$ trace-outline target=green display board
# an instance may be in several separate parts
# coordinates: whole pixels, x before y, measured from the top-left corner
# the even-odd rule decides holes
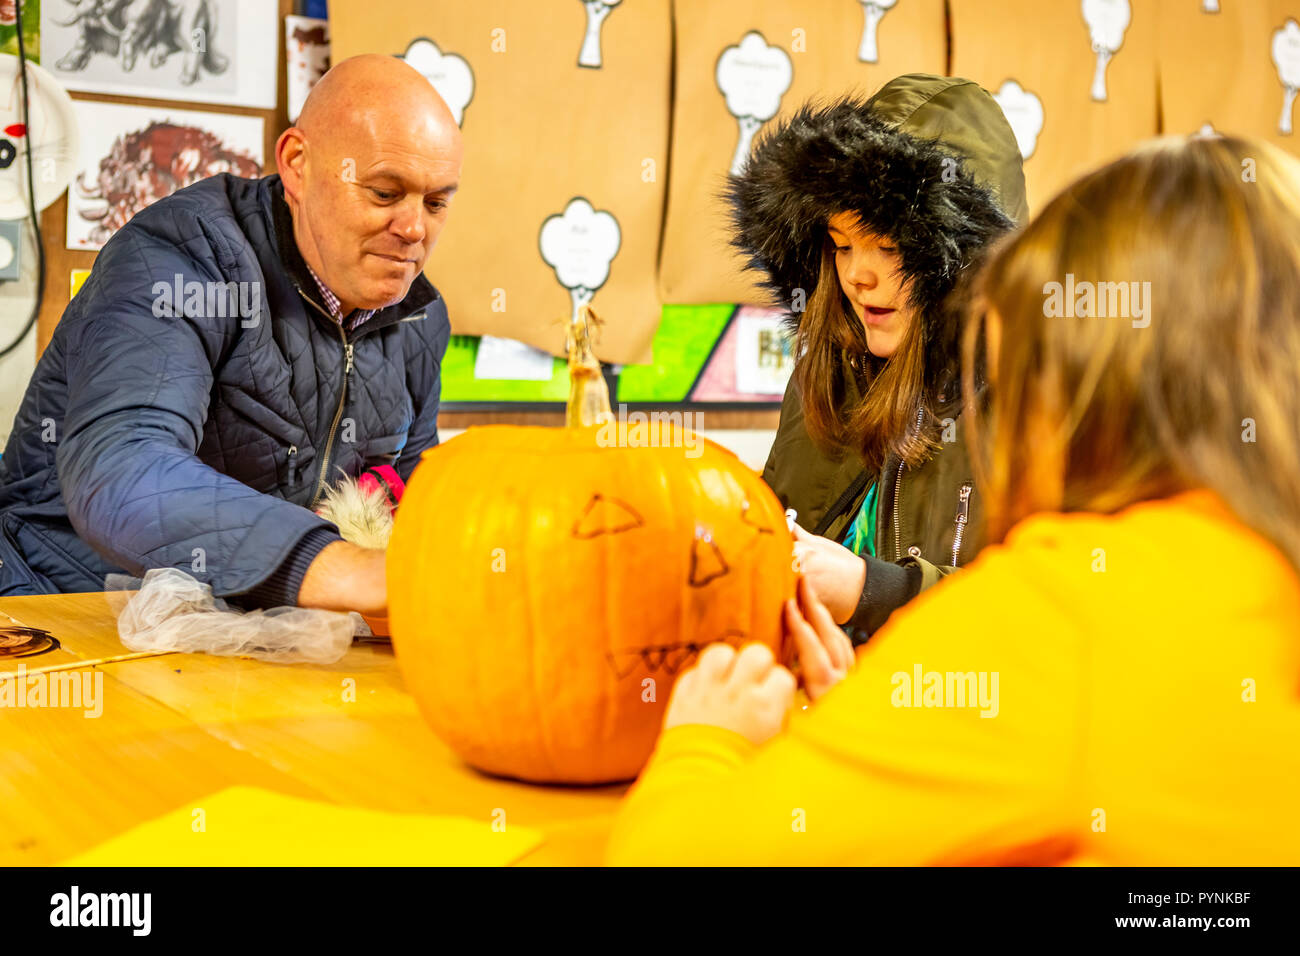
[[[666,405],[691,402],[691,393],[738,308],[731,303],[696,305],[665,305],[653,344],[653,364],[624,366],[611,376],[614,386],[611,398],[617,403]],[[443,365],[442,401],[445,409],[506,405],[532,405],[566,401],[569,387],[565,361],[555,358],[550,381],[530,381],[479,379],[474,374],[479,339],[475,337],[453,335]],[[723,403],[759,408],[773,404],[769,398],[757,401]]]

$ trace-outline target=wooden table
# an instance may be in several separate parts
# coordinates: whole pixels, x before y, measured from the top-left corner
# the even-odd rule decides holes
[[[427,729],[403,683],[390,645],[361,643],[334,665],[279,665],[244,659],[174,654],[103,665],[103,716],[89,720],[77,708],[0,708],[0,865],[41,865],[61,862],[133,827],[228,786],[244,784],[341,805],[399,812],[461,815],[490,822],[505,811],[507,822],[542,830],[546,840],[521,861],[526,865],[599,865],[613,812],[626,786],[587,788],[542,787],[490,778],[464,765]],[[61,643],[61,649],[20,660],[0,659],[0,673],[130,653],[117,638],[114,614],[104,593],[82,594],[0,598],[0,624],[17,623],[50,631]]]

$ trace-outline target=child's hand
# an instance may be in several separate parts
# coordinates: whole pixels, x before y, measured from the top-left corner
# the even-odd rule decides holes
[[[855,653],[850,639],[834,621],[826,606],[817,596],[806,577],[801,577],[798,586],[798,607],[793,599],[786,602],[784,617],[787,632],[794,641],[805,689],[810,699],[815,701],[846,676],[855,663]]]
[[[716,643],[708,646],[700,653],[696,665],[681,676],[675,685],[668,705],[664,729],[686,724],[706,724],[734,731],[760,745],[779,733],[793,704],[796,681],[790,671],[776,663],[771,650],[763,644],[750,643],[738,651],[726,644]]]
[[[829,539],[811,534],[795,523],[794,527],[796,568],[810,583],[837,623],[847,623],[860,601],[866,579],[866,561],[842,545]]]

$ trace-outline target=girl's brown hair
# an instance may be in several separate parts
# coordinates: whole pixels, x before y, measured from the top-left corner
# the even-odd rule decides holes
[[[862,456],[867,470],[878,471],[889,456],[896,456],[911,466],[923,462],[937,446],[933,414],[924,413],[922,427],[917,428],[917,409],[926,407],[927,375],[926,356],[927,344],[923,318],[917,314],[910,321],[893,356],[887,362],[868,353],[864,328],[843,296],[834,259],[834,245],[827,236],[821,257],[817,282],[799,322],[795,345],[798,358],[793,373],[803,406],[805,430],[826,451],[852,450]],[[849,403],[845,392],[854,386],[861,398]],[[847,372],[856,382],[846,381],[845,355],[853,362]]]
[[[978,421],[977,463],[990,541],[1000,541],[1015,522],[1036,511],[1113,512],[1128,505],[1194,488],[1213,489],[1242,521],[1270,540],[1300,569],[1300,162],[1264,141],[1217,138],[1154,141],[1067,187],[1022,231],[999,244],[975,282],[972,313],[963,344],[968,368],[978,354],[988,352],[991,399],[987,421]],[[1091,318],[1066,303],[1051,283],[1095,292]],[[1114,283],[1130,283],[1128,315],[1098,315],[1103,299],[1116,303]],[[971,382],[966,384],[968,414],[976,411]]]

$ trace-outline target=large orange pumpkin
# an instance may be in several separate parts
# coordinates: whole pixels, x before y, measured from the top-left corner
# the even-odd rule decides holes
[[[626,445],[612,426],[549,428],[494,426],[476,427],[425,454],[407,486],[388,550],[389,614],[394,645],[406,683],[431,727],[465,761],[486,772],[538,782],[596,783],[630,779],[638,773],[653,748],[672,683],[708,642],[759,643],[782,647],[781,604],[793,594],[792,541],[780,503],[759,477],[724,448],[665,424],[628,428]],[[585,406],[607,416],[608,397],[591,399],[590,356],[571,346],[572,414]]]

